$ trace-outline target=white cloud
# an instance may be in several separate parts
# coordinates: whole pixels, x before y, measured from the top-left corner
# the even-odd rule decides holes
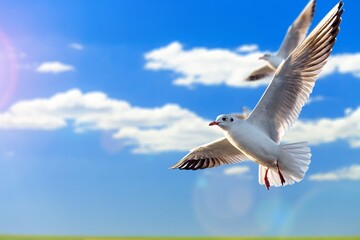
[[[325,66],[322,72],[322,76],[324,76],[335,73],[346,74],[351,74],[355,77],[360,78],[360,53],[343,53],[345,54],[341,54],[333,55],[331,56],[328,62]]]
[[[67,46],[70,48],[77,50],[83,50],[84,48],[85,47],[81,44],[77,43],[71,43]]]
[[[66,127],[73,127],[75,132],[84,132],[92,130],[112,131],[114,138],[119,139],[132,146],[135,153],[152,153],[168,151],[186,151],[200,145],[216,139],[223,135],[219,129],[208,127],[209,120],[205,119],[190,111],[176,104],[166,104],[160,107],[146,108],[133,106],[125,100],[112,99],[102,92],[93,92],[83,93],[76,88],[47,98],[20,101],[14,104],[6,112],[0,112],[0,129],[25,129],[54,130]],[[284,140],[288,142],[307,141],[313,145],[333,142],[339,140],[347,141],[354,148],[360,148],[360,107],[354,110],[347,109],[345,116],[331,119],[325,118],[313,120],[299,120],[291,130],[285,136]]]
[[[351,147],[358,148],[360,147],[360,106],[357,109],[350,112],[347,110],[345,116],[332,119],[328,118],[324,118],[313,120],[303,120],[297,121],[293,128],[286,134],[284,140],[291,142],[305,140],[314,145],[318,144],[327,143],[333,142],[339,140],[343,140],[348,141]]]
[[[162,70],[167,70],[172,71],[178,74],[177,78],[172,81],[175,85],[191,87],[198,84],[207,85],[217,85],[224,84],[231,87],[256,87],[268,84],[270,79],[252,82],[245,82],[244,79],[253,71],[263,66],[266,62],[258,60],[259,56],[263,55],[265,52],[258,49],[258,46],[253,44],[240,46],[236,51],[218,48],[212,49],[201,47],[186,50],[180,42],[173,42],[168,45],[151,51],[145,54],[146,63],[145,68],[151,70],[157,71]],[[324,77],[334,73],[347,74],[351,74],[360,79],[360,53],[347,53],[343,54],[332,55],[322,71],[320,77]]]
[[[255,44],[249,44],[247,45],[243,45],[237,48],[236,51],[239,52],[252,52],[258,50],[258,46]]]
[[[254,87],[268,84],[269,79],[263,81],[247,82],[243,81],[252,71],[264,65],[264,62],[258,60],[259,56],[263,55],[263,52],[255,51],[247,52],[243,54],[234,52],[224,49],[195,48],[188,50],[184,50],[180,42],[174,42],[166,46],[149,52],[144,56],[147,61],[145,67],[146,69],[155,70],[168,70],[173,71],[179,74],[179,77],[174,80],[174,84],[189,87],[197,84],[212,85],[227,84],[225,85],[236,87]],[[249,45],[245,45],[245,48],[249,49]]]
[[[13,105],[5,112],[0,113],[0,128],[5,129],[26,129],[53,130],[63,128],[69,126],[73,127],[76,132],[83,132],[91,130],[109,130],[114,132],[113,138],[122,139],[134,147],[133,151],[140,153],[171,151],[182,151],[190,149],[222,136],[222,132],[217,129],[208,127],[209,120],[204,119],[198,116],[194,113],[175,104],[167,104],[161,107],[149,108],[144,108],[130,105],[127,101],[112,99],[101,92],[96,92],[82,93],[79,89],[75,89],[60,93],[48,98],[37,99],[17,102]]]
[[[163,128],[150,128],[144,129],[140,127],[123,127],[113,136],[116,138],[120,138],[129,139],[129,143],[137,146],[134,152],[139,153],[174,151],[187,151],[193,148],[218,138],[222,136],[222,133],[217,129],[212,129],[208,127],[208,121],[195,116],[189,116],[172,123],[168,122]]]
[[[314,174],[309,176],[309,180],[316,181],[330,181],[349,180],[354,180],[352,181],[360,180],[360,165],[353,165],[349,167],[346,167],[330,172]]]
[[[327,100],[328,98],[321,95],[317,95],[317,96],[310,97],[306,103],[306,104],[310,104],[316,102],[321,102]]]
[[[224,174],[227,175],[243,175],[251,170],[250,169],[248,166],[232,166],[234,167],[229,167],[224,170]]]
[[[63,72],[74,71],[75,69],[73,66],[56,61],[52,61],[54,62],[45,62],[40,64],[36,69],[37,72],[44,73],[59,73]]]

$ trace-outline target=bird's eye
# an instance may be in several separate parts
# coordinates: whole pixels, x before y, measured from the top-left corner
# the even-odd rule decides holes
[[[222,120],[225,121],[228,119],[225,117],[223,117]]]
[[[230,121],[233,122],[233,118],[231,118]]]

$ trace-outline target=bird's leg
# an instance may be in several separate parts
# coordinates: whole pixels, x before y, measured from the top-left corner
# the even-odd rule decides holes
[[[285,179],[282,174],[279,167],[278,162],[277,160],[276,163],[277,169],[281,182],[281,184],[284,185],[285,181]]]
[[[266,188],[267,188],[268,191],[270,187],[270,182],[269,184],[268,176],[267,178],[269,168],[266,169],[266,170],[264,179]]]

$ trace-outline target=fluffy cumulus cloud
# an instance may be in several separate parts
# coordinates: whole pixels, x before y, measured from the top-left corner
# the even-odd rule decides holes
[[[73,71],[76,69],[71,65],[65,64],[58,61],[53,61],[51,62],[44,62],[37,66],[36,71],[40,73],[56,73],[54,74],[65,72]]]
[[[257,59],[264,53],[259,51],[254,45],[245,45],[238,48],[238,52],[221,49],[194,48],[189,50],[185,50],[182,44],[178,42],[174,42],[166,46],[149,52],[145,56],[147,62],[144,68],[155,71],[162,70],[167,70],[176,72],[179,76],[174,81],[174,85],[188,86],[192,86],[197,84],[214,85],[224,84],[235,87],[254,87],[267,84],[269,79],[263,81],[247,82],[243,81],[252,71],[264,65],[265,64]]]
[[[223,136],[219,129],[207,127],[210,120],[202,118],[195,113],[176,104],[166,104],[160,107],[146,108],[132,105],[127,101],[110,98],[102,92],[92,92],[84,93],[77,89],[73,89],[55,95],[49,98],[26,100],[15,103],[6,111],[0,113],[0,129],[26,129],[53,130],[68,127],[73,127],[75,132],[83,132],[96,130],[113,131],[113,138],[120,139],[133,147],[133,151],[139,153],[152,153],[168,151],[185,151]],[[339,140],[347,141],[354,148],[360,148],[360,107],[354,110],[347,109],[343,117],[331,119],[325,118],[313,120],[299,120],[285,137],[285,141],[291,142],[307,140],[311,145],[333,142]]]
[[[198,47],[190,49],[184,49],[184,46],[178,42],[173,42],[168,45],[151,51],[145,54],[146,63],[145,68],[153,71],[166,70],[175,72],[179,76],[173,80],[175,85],[191,87],[198,84],[207,85],[215,85],[224,84],[233,87],[255,87],[268,84],[270,78],[261,81],[249,82],[243,80],[253,71],[263,66],[266,62],[258,60],[258,57],[266,52],[259,50],[258,46],[253,44],[240,46],[234,51],[220,48],[210,49],[203,47]],[[334,73],[347,74],[351,74],[360,79],[360,53],[347,53],[345,54],[339,54],[331,56],[321,75],[323,77]]]
[[[351,147],[358,148],[360,147],[360,107],[356,108],[358,109],[352,110],[347,109],[343,117],[335,118],[334,119],[328,118],[324,118],[313,120],[302,120],[298,121],[285,137],[285,141],[291,142],[305,140],[314,145],[324,143],[328,143],[333,142],[337,140],[343,140],[348,141]]]
[[[63,128],[68,126],[73,127],[76,132],[82,132],[92,130],[106,130],[114,132],[113,138],[121,139],[134,147],[133,152],[143,153],[169,151],[184,151],[205,143],[221,136],[221,132],[216,129],[208,127],[209,120],[203,119],[194,113],[175,104],[167,104],[161,107],[149,108],[145,108],[133,106],[126,101],[109,98],[107,95],[101,92],[96,92],[82,93],[79,89],[74,89],[66,92],[60,93],[48,98],[21,101],[11,106],[8,111],[0,113],[0,128],[5,129],[26,129],[53,130]]]
[[[349,167],[345,167],[334,171],[322,173],[314,174],[309,176],[309,180],[316,181],[331,181],[348,180],[359,181],[360,179],[360,165],[353,165]]]
[[[346,74],[352,74],[355,78],[360,78],[360,53],[343,53],[345,54],[341,54],[333,55],[331,56],[328,62],[325,66],[322,72],[322,76],[324,76],[335,73]]]

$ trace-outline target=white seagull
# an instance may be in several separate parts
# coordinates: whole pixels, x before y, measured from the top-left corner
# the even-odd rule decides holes
[[[287,58],[290,54],[305,38],[314,15],[316,0],[310,0],[309,2],[297,18],[288,29],[287,33],[279,49],[275,55],[267,53],[258,58],[267,61],[267,65],[256,70],[249,75],[245,80],[248,81],[255,81],[264,78],[273,74],[279,66],[282,61]]]
[[[303,42],[294,50],[286,60],[281,63],[268,87],[255,108],[246,119],[236,114],[226,114],[218,116],[216,120],[208,124],[212,126],[217,125],[224,131],[225,137],[201,146],[194,149],[171,168],[190,170],[209,168],[225,164],[236,163],[249,159],[259,164],[259,183],[269,189],[270,186],[279,186],[291,184],[301,181],[309,167],[311,154],[307,142],[301,142],[286,144],[279,143],[286,132],[294,123],[313,89],[316,80],[331,53],[337,35],[340,29],[341,16],[343,12],[343,3],[341,0],[322,20]]]

